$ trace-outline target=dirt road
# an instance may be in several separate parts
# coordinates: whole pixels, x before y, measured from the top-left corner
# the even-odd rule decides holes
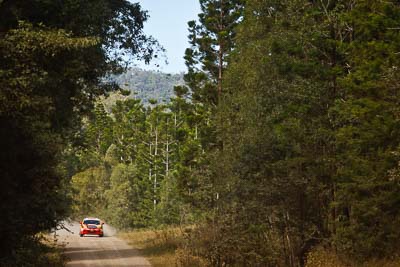
[[[116,232],[115,229],[105,224],[104,227],[104,237],[91,236],[79,237],[79,223],[65,223],[65,226],[73,232],[71,233],[65,230],[61,230],[57,231],[58,239],[60,243],[64,243],[66,246],[66,255],[69,259],[67,266],[81,267],[86,266],[108,266],[119,267],[126,266],[147,267],[151,266],[147,260],[139,255],[137,251],[133,249],[124,241],[114,236]]]

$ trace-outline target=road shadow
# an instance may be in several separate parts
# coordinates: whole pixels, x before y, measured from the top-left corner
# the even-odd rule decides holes
[[[140,254],[139,254],[137,250],[129,249],[112,250],[96,249],[91,249],[75,247],[70,247],[65,249],[65,254],[70,260],[79,259],[83,259],[87,258],[99,260],[125,259],[138,258],[142,258]]]
[[[80,263],[70,263],[69,262],[68,267],[73,266],[80,267],[83,265]],[[130,265],[128,266],[135,267],[151,267],[148,265],[141,265],[133,264],[135,265]],[[112,267],[127,267],[127,265],[112,265]]]

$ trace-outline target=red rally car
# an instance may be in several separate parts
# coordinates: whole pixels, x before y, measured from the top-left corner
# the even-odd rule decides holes
[[[103,226],[104,222],[101,222],[101,220],[97,218],[86,218],[81,221],[80,224],[80,230],[79,234],[81,238],[82,237],[85,235],[98,235],[99,237],[103,237],[104,233],[103,230]]]

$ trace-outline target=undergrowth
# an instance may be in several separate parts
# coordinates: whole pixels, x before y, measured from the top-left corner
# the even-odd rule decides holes
[[[0,267],[13,267],[17,266],[32,267],[42,266],[51,267],[61,267],[65,266],[66,262],[66,258],[63,253],[63,247],[57,244],[55,240],[44,235],[42,235],[31,238],[28,238],[22,242],[20,247],[15,248],[11,256],[10,256],[5,259],[0,260]]]

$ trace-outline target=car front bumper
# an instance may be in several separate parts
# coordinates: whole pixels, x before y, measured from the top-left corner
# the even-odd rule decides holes
[[[103,235],[103,230],[101,229],[92,229],[84,228],[80,230],[80,234],[83,235]]]

